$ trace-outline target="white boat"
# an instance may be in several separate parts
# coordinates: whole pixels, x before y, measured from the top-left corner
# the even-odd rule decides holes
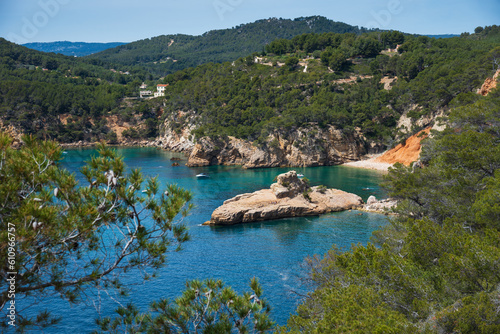
[[[196,177],[199,178],[208,178],[209,176],[208,174],[204,173],[199,173],[201,174],[197,174]]]
[[[301,178],[305,176],[304,175],[299,173],[298,175],[297,173],[297,177]]]

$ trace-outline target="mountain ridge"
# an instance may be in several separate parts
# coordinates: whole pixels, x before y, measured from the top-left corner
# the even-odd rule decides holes
[[[172,73],[178,70],[199,65],[210,62],[220,63],[233,60],[257,52],[261,52],[265,45],[277,39],[289,39],[304,33],[320,33],[327,32],[359,34],[370,31],[366,28],[351,25],[341,22],[334,21],[322,16],[311,16],[292,19],[271,18],[258,20],[254,22],[242,24],[234,27],[225,29],[211,30],[197,36],[182,34],[174,34],[162,35],[137,41],[110,49],[88,56],[88,58],[131,66],[139,64],[146,67],[151,71],[161,75]]]

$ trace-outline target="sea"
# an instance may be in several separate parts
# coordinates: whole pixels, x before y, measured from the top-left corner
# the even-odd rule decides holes
[[[104,316],[114,316],[116,307],[132,302],[145,312],[152,301],[164,298],[174,299],[182,293],[188,280],[212,278],[222,280],[238,292],[249,291],[250,278],[257,277],[263,288],[263,295],[272,306],[271,317],[278,325],[283,325],[312,288],[307,279],[306,257],[323,256],[333,246],[345,251],[357,244],[367,245],[373,231],[388,223],[388,216],[353,210],[319,216],[294,218],[220,227],[203,226],[202,224],[210,219],[211,213],[226,200],[239,194],[253,192],[270,186],[277,175],[292,170],[305,175],[312,185],[322,185],[358,194],[365,202],[371,194],[382,199],[386,195],[379,185],[383,177],[381,172],[344,166],[244,169],[238,166],[214,166],[190,168],[185,166],[186,160],[185,155],[152,148],[116,148],[129,168],[139,168],[146,176],[158,176],[162,186],[174,184],[192,191],[194,207],[184,222],[188,227],[191,240],[183,244],[183,249],[178,252],[172,251],[168,253],[166,266],[160,270],[156,278],[146,281],[142,280],[140,273],[131,271],[121,275],[121,280],[130,290],[128,297],[121,297],[110,292],[88,288],[80,303],[72,304],[58,297],[44,298],[26,312],[33,314],[44,309],[63,319],[58,325],[41,330],[46,333],[87,333],[97,329],[95,319]],[[75,173],[82,186],[86,184],[78,170],[98,152],[93,149],[69,149],[65,152],[62,166]],[[209,178],[196,178],[198,173],[207,173]],[[175,161],[179,166],[172,166]]]

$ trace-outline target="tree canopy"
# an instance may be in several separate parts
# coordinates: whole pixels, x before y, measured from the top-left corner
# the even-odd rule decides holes
[[[81,170],[86,184],[78,184],[75,175],[60,167],[62,151],[54,142],[41,142],[29,137],[24,138],[25,145],[17,151],[10,147],[11,141],[5,133],[0,133],[0,218],[1,232],[0,258],[3,264],[9,263],[9,246],[15,250],[15,260],[11,267],[2,266],[0,273],[2,277],[0,301],[2,312],[6,312],[9,296],[8,272],[16,272],[16,302],[29,301],[34,297],[38,300],[55,295],[74,303],[80,302],[80,296],[85,289],[115,289],[120,293],[126,291],[119,278],[120,273],[133,270],[146,279],[153,277],[156,270],[164,265],[169,248],[174,246],[178,249],[189,237],[181,219],[189,213],[191,193],[172,184],[161,190],[157,178],[145,178],[139,170],[127,171],[122,159],[112,150],[104,146],[99,147],[100,155],[91,159]],[[18,309],[18,320],[16,328],[20,330],[28,326],[42,327],[55,323],[58,319],[42,311],[37,317],[28,317]],[[6,327],[8,318],[4,317],[2,324]]]

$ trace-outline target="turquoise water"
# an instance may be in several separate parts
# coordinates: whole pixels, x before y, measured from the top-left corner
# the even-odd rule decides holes
[[[162,298],[174,298],[180,294],[186,281],[191,279],[220,278],[239,292],[247,289],[251,277],[258,277],[263,287],[265,296],[273,307],[272,317],[279,324],[285,324],[290,314],[294,312],[303,294],[307,293],[308,286],[304,286],[300,278],[304,276],[304,259],[315,254],[324,254],[334,244],[347,250],[351,244],[367,243],[373,231],[386,223],[386,216],[353,211],[329,214],[324,216],[287,219],[226,227],[209,227],[200,225],[210,219],[211,212],[227,199],[241,193],[250,192],[269,187],[276,175],[292,168],[258,169],[248,170],[232,166],[217,166],[190,168],[184,166],[185,161],[180,162],[181,166],[172,167],[171,157],[185,158],[181,155],[150,148],[124,148],[117,151],[123,155],[128,166],[141,168],[144,174],[153,176],[158,175],[163,185],[173,182],[194,192],[194,208],[186,221],[192,240],[184,244],[183,251],[169,253],[167,266],[161,270],[159,277],[145,283],[139,280],[137,273],[131,272],[122,276],[123,282],[131,287],[130,299],[145,310],[149,302]],[[372,194],[381,199],[384,195],[378,184],[383,176],[379,172],[340,166],[292,169],[307,176],[313,185],[322,184],[358,194],[365,200]],[[63,322],[46,332],[88,332],[95,328],[95,319],[99,314],[94,304],[99,305],[101,315],[112,315],[118,304],[105,294],[98,296],[89,291],[89,299],[86,303],[73,306],[57,298],[45,302],[37,308],[45,308],[63,317]],[[75,172],[97,152],[89,149],[67,151],[63,166]],[[210,178],[198,179],[194,176],[202,172],[210,174]]]

